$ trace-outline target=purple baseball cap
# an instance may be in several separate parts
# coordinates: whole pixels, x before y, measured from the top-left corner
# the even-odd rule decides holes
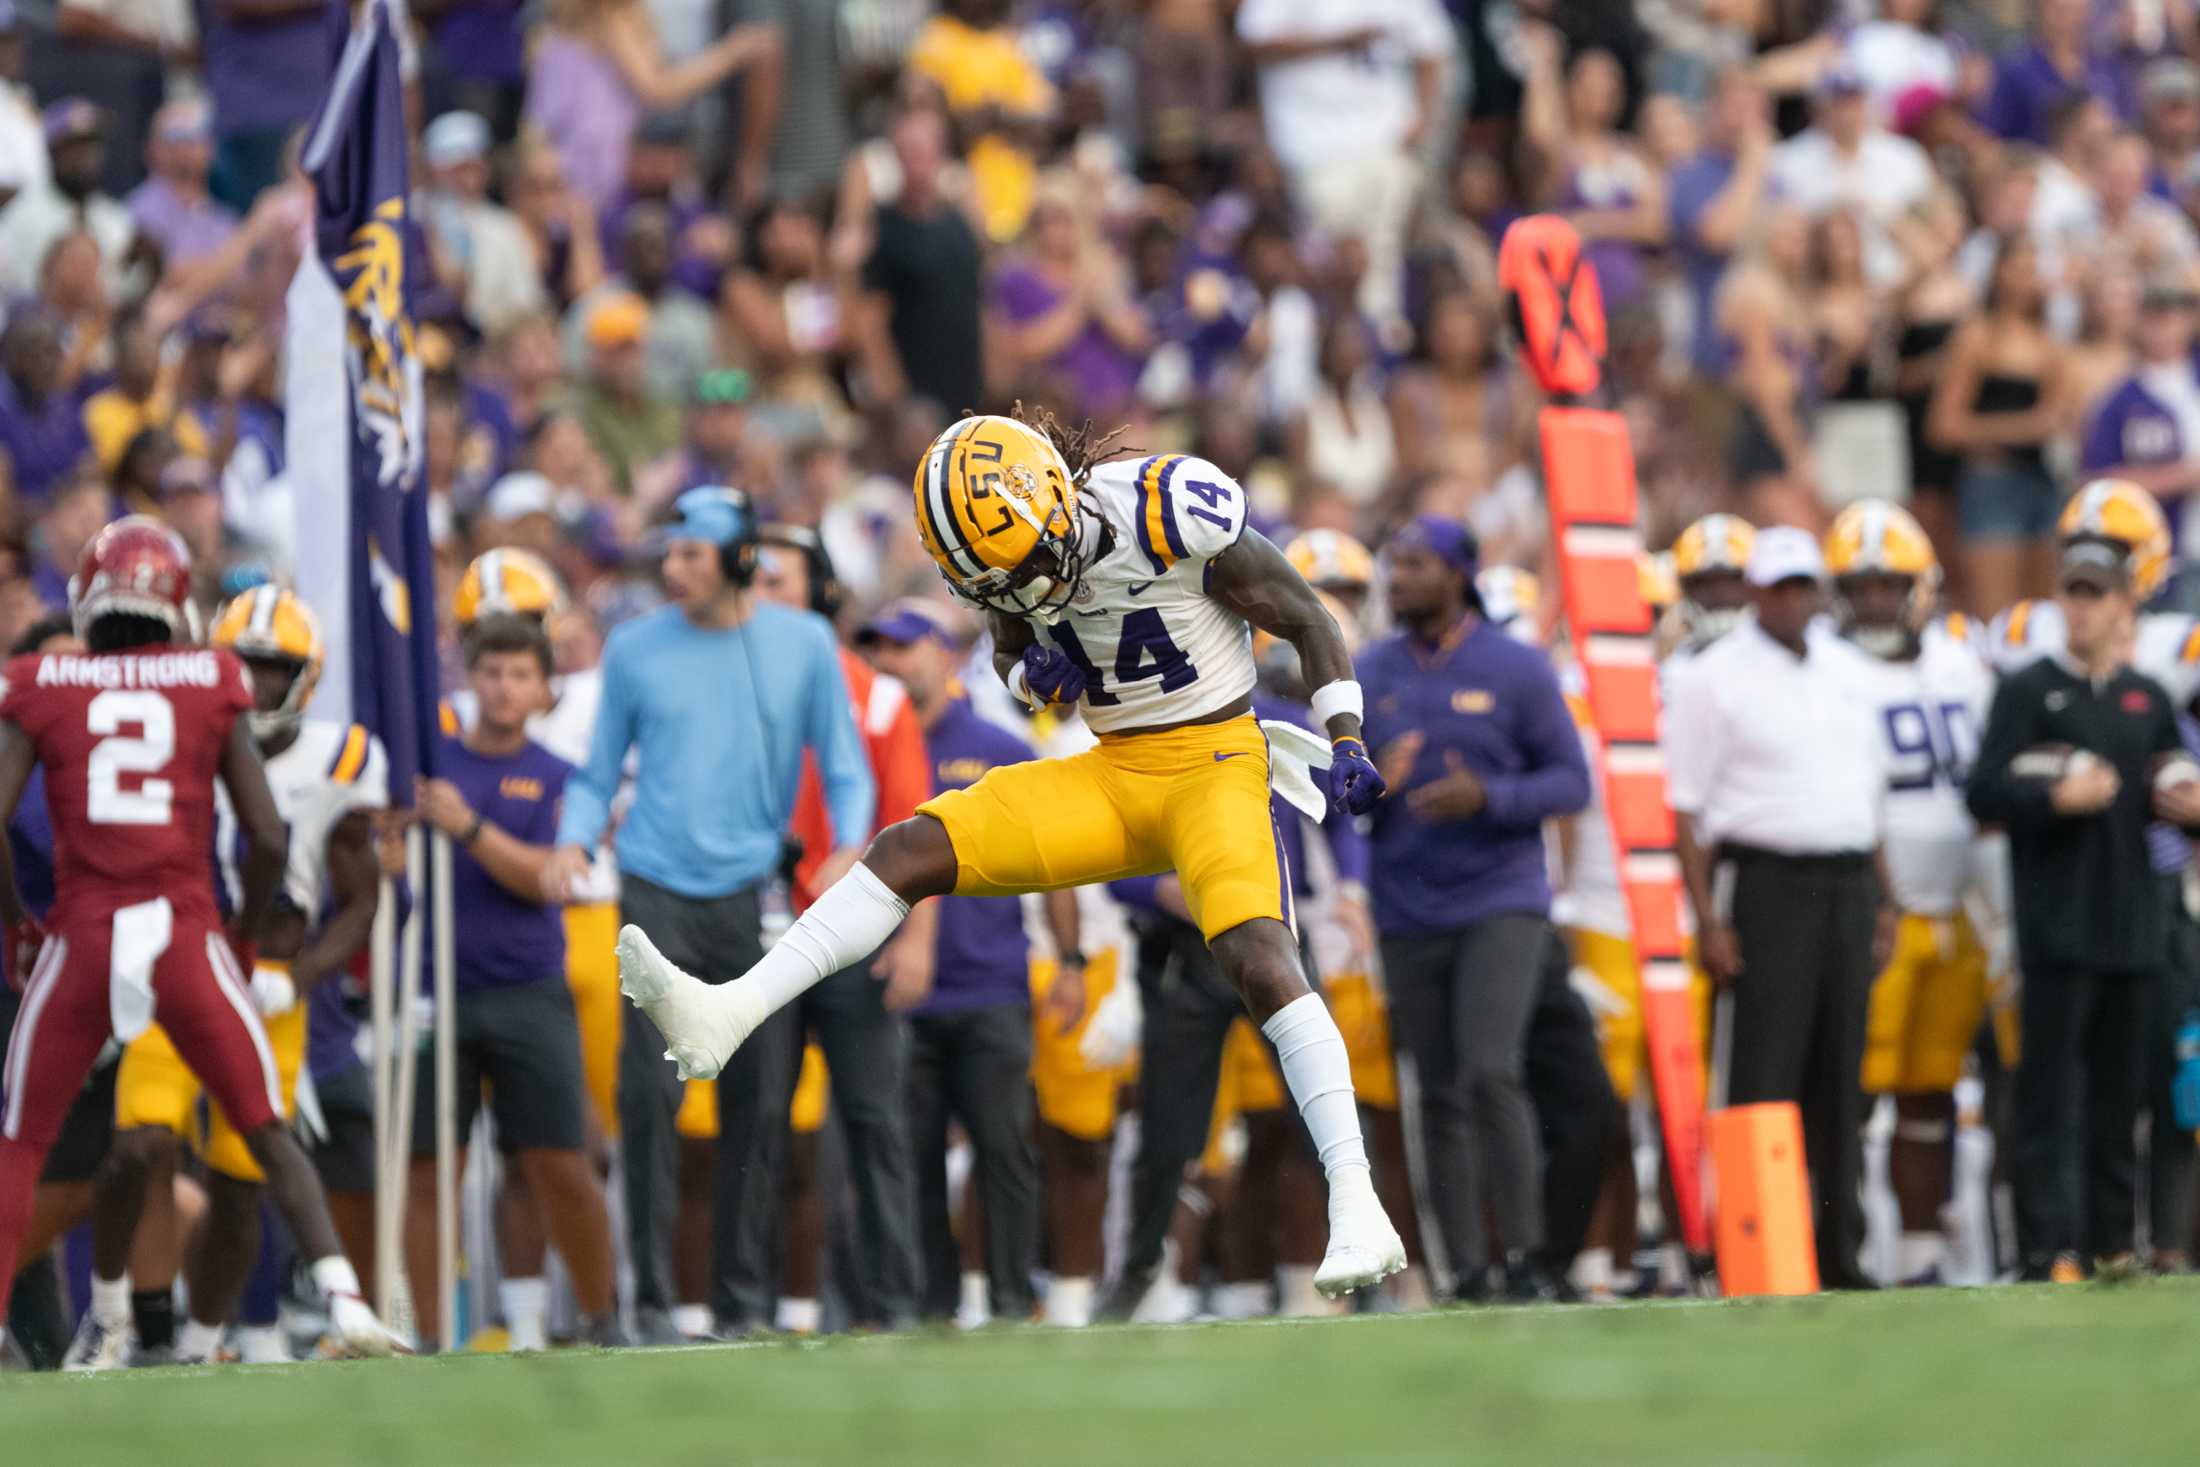
[[[855,639],[860,645],[884,641],[905,647],[929,637],[950,648],[960,648],[961,640],[950,624],[946,610],[936,603],[919,598],[906,598],[890,604],[858,631]]]

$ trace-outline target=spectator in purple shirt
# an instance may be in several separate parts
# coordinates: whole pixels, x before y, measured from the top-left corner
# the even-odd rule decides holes
[[[2089,45],[2087,0],[2038,0],[2034,42],[2002,56],[1996,64],[1994,87],[1986,103],[1983,121],[1994,133],[2007,140],[2028,142],[2043,147],[2050,143],[2050,121],[2059,106],[2073,95],[2093,95],[2107,103],[2126,124],[2136,119],[2136,100],[2131,76],[2112,53]]]
[[[1732,354],[1715,327],[1714,304],[1717,288],[1734,251],[1765,202],[1776,193],[1768,168],[1776,138],[1765,93],[1739,68],[1722,74],[1708,112],[1705,150],[1676,168],[1669,182],[1673,247],[1696,305],[1691,346],[1692,361],[1699,374],[1724,377]]]
[[[103,478],[87,472],[67,481],[55,496],[51,507],[35,527],[30,538],[34,558],[30,576],[43,604],[55,611],[65,611],[68,606],[68,584],[83,549],[115,515],[114,500]]]
[[[2191,491],[2200,486],[2200,365],[2194,358],[2194,296],[2180,285],[2152,285],[2142,298],[2136,369],[2104,398],[2088,419],[2082,444],[2080,467],[2086,478],[2111,477],[2130,481],[2165,501],[2176,540],[2187,553],[2193,544]]]
[[[140,235],[158,245],[165,270],[196,263],[215,253],[238,228],[238,215],[211,197],[208,186],[213,159],[213,117],[204,99],[194,98],[167,103],[154,116],[145,152],[150,176],[124,199]]]
[[[959,1264],[950,1222],[945,1169],[950,1116],[971,1135],[985,1230],[984,1253],[992,1316],[1013,1321],[1030,1316],[1039,1224],[1038,1171],[1028,1079],[1033,1045],[1027,943],[1019,897],[939,897],[934,988],[911,1014],[908,1105],[917,1170],[925,1279],[923,1314],[942,1319],[957,1313]],[[904,600],[866,627],[861,635],[879,668],[905,685],[921,725],[936,790],[968,787],[997,765],[1027,762],[1037,755],[1024,740],[978,716],[956,680],[964,649],[939,608],[930,603]],[[1057,983],[1055,999],[1073,1006],[1046,1021],[1075,1025],[1083,1007],[1081,975],[1066,991]]]
[[[1366,735],[1392,791],[1372,815],[1371,892],[1398,1044],[1414,1058],[1423,1087],[1430,1198],[1456,1271],[1467,1280],[1482,1266],[1489,1248],[1481,1217],[1485,1194],[1503,1241],[1504,1292],[1513,1299],[1554,1298],[1556,1286],[1539,1255],[1545,1243],[1540,1142],[1525,1082],[1526,1042],[1548,932],[1549,893],[1543,822],[1585,808],[1591,795],[1585,759],[1554,672],[1542,654],[1487,623],[1473,582],[1479,553],[1472,533],[1456,522],[1424,514],[1402,528],[1387,547],[1390,605],[1402,629],[1368,649],[1356,663],[1367,705]]]
[[[218,147],[211,188],[216,198],[242,213],[260,192],[280,180],[284,145],[312,116],[325,93],[340,38],[348,23],[349,7],[332,0],[197,0],[205,81],[213,100]]]
[[[1019,370],[1049,369],[1073,392],[1076,412],[1104,420],[1118,417],[1131,399],[1145,355],[1154,345],[1154,332],[1145,312],[1132,296],[1122,264],[1102,240],[1090,236],[1077,210],[1091,205],[1056,194],[1042,197],[1031,210],[1023,257],[1004,266],[994,282],[994,297],[1008,325],[1007,342]]]
[[[428,44],[423,48],[423,73],[434,116],[453,111],[469,111],[487,120],[497,141],[509,141],[517,133],[524,87],[524,41],[518,0],[418,0],[412,9],[426,23]]]
[[[91,451],[78,402],[59,383],[64,358],[60,321],[46,308],[34,306],[16,311],[0,339],[0,465],[19,505],[40,506]]]

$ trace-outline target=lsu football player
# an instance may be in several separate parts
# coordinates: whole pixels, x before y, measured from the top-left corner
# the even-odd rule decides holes
[[[1345,532],[1332,529],[1314,529],[1294,537],[1285,548],[1285,558],[1309,585],[1334,599],[1346,614],[1338,619],[1358,633],[1366,633],[1370,600],[1375,581],[1375,558],[1362,542]]]
[[[230,601],[214,618],[210,644],[237,654],[251,675],[257,708],[247,716],[278,808],[291,834],[279,905],[259,943],[248,990],[267,1027],[286,1115],[294,1114],[297,1078],[306,1056],[309,1010],[302,997],[323,980],[340,972],[367,943],[378,900],[380,874],[373,843],[372,814],[387,805],[387,766],[381,746],[362,725],[312,721],[304,717],[324,662],[322,635],[310,607],[290,590],[263,584]],[[174,1358],[183,1363],[212,1361],[259,1244],[263,1174],[218,1107],[210,1107],[203,1151],[207,1172],[208,1212],[188,1269],[190,1316],[178,1334]],[[117,1078],[117,1129],[153,1139],[197,1134],[201,1085],[157,1025],[125,1048]],[[238,1336],[239,1355],[250,1364],[289,1359],[275,1319],[243,1319]],[[224,793],[218,800],[216,853],[224,885],[238,892],[236,820]],[[132,1227],[146,1191],[122,1179]],[[142,1159],[147,1153],[131,1146],[117,1151],[126,1162]],[[102,1187],[136,1168],[117,1166]],[[164,1178],[167,1167],[156,1158],[150,1174]]]
[[[1332,1297],[1376,1283],[1405,1266],[1404,1248],[1373,1188],[1342,1034],[1302,973],[1288,906],[1291,879],[1270,814],[1271,744],[1252,712],[1251,628],[1266,629],[1297,648],[1327,745],[1300,730],[1285,752],[1303,765],[1328,757],[1328,807],[1344,817],[1367,812],[1385,788],[1360,737],[1362,697],[1337,623],[1279,549],[1247,524],[1244,490],[1209,462],[1170,453],[1099,465],[1108,444],[1039,414],[1036,424],[997,415],[965,418],[938,436],[914,475],[919,535],[956,595],[986,612],[998,669],[1013,694],[1035,707],[1075,703],[1101,742],[1081,756],[998,767],[969,788],[944,793],[874,839],[861,862],[818,899],[742,980],[708,987],[666,962],[639,928],[621,930],[622,987],[659,1026],[683,1075],[713,1075],[766,1017],[824,978],[873,952],[900,924],[914,902],[945,893],[1004,895],[1173,871],[1216,960],[1274,1046],[1329,1183],[1329,1242],[1315,1282]]]
[[[1684,529],[1671,548],[1671,569],[1680,596],[1664,619],[1676,624],[1670,632],[1661,632],[1675,647],[1664,663],[1669,674],[1737,625],[1750,601],[1744,573],[1755,537],[1755,528],[1738,515],[1714,512],[1697,520]]]
[[[1946,1258],[1941,1209],[1948,1196],[1954,1144],[1955,1087],[1986,1010],[1989,978],[2008,966],[2000,838],[1981,838],[1965,805],[1964,788],[1993,693],[1993,677],[1962,614],[1933,617],[1940,568],[1925,530],[1906,510],[1884,500],[1853,502],[1836,517],[1825,538],[1825,556],[1836,590],[1836,615],[1842,634],[1877,661],[1887,771],[1885,853],[1899,919],[1894,949],[1871,992],[1861,1081],[1866,1094],[1893,1096],[1895,1125],[1889,1153],[1889,1179],[1903,1220],[1897,1274],[1905,1284],[1940,1282]]]

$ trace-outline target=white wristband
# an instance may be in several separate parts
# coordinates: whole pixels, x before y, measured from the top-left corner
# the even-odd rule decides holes
[[[1356,718],[1363,717],[1363,696],[1360,684],[1355,680],[1346,679],[1331,682],[1314,691],[1311,697],[1311,710],[1316,724],[1326,735],[1328,722],[1339,715],[1350,715]]]
[[[1035,712],[1042,706],[1029,690],[1026,668],[1019,660],[1010,670],[1005,680],[1009,692],[1020,702]]]

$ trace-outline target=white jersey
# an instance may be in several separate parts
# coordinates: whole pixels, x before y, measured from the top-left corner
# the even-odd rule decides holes
[[[1207,567],[1214,557],[1237,542],[1245,527],[1246,499],[1240,486],[1211,463],[1180,454],[1099,466],[1082,492],[1113,531],[1113,545],[1087,569],[1070,606],[1025,618],[1044,642],[1060,648],[1086,673],[1083,719],[1095,733],[1194,721],[1250,694],[1256,680],[1247,622],[1206,592]]]
[[[2135,670],[2163,685],[2176,711],[2185,711],[2200,694],[2200,619],[2176,612],[2145,612],[2136,617],[2132,663]],[[2005,674],[2065,649],[2066,630],[2061,608],[2054,600],[2044,599],[2020,601],[1994,618],[1989,639],[1991,658],[1997,670]]]
[[[530,739],[577,768],[587,763],[603,693],[603,674],[600,666],[573,671],[552,680],[553,707],[530,717],[525,728]],[[609,839],[600,844],[587,875],[575,883],[570,900],[576,905],[594,905],[615,902],[619,896],[616,858]],[[445,699],[457,731],[471,730],[476,720],[479,704],[470,688],[458,688]],[[635,756],[630,750],[621,790],[614,800],[614,815],[621,814],[630,798],[629,788]]]
[[[1618,857],[1606,803],[1601,744],[1586,702],[1586,677],[1580,665],[1569,660],[1559,668],[1560,681],[1591,773],[1590,803],[1572,819],[1572,834],[1553,894],[1551,917],[1556,925],[1623,938],[1631,936],[1631,922],[1619,869]]]
[[[388,764],[382,745],[361,725],[309,720],[301,722],[296,739],[284,750],[263,763],[276,808],[289,830],[288,852],[282,895],[315,926],[324,901],[329,840],[338,823],[353,811],[381,809],[388,804]],[[217,849],[222,877],[234,904],[241,901],[242,884],[237,865],[240,848],[238,824],[225,786],[217,786]]]
[[[1909,660],[1870,659],[1879,692],[1879,730],[1887,742],[1888,791],[1884,807],[1884,846],[1895,902],[1903,912],[1939,917],[1955,914],[1973,878],[1972,847],[1977,830],[1965,802],[1964,786],[1976,757],[1993,691],[1994,676],[1960,620],[1932,622],[1924,631],[1918,656]]]

